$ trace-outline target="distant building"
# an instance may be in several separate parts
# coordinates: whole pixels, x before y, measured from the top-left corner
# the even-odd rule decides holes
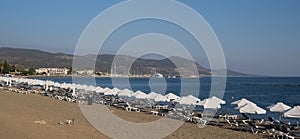
[[[69,69],[65,68],[38,68],[40,69],[36,69],[35,72],[38,74],[55,75],[67,75],[69,71]]]
[[[156,78],[163,78],[163,75],[159,73],[154,73],[154,75],[153,73],[151,77]]]
[[[79,75],[93,75],[94,74],[94,70],[79,70],[81,71],[77,71],[75,72]]]

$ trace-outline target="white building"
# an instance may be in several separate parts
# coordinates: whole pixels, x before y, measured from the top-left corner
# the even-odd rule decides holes
[[[77,71],[75,72],[79,75],[93,75],[94,74],[94,70],[79,70],[81,71]]]
[[[52,75],[67,75],[69,71],[69,69],[65,68],[40,68],[35,70],[37,74],[41,74]]]

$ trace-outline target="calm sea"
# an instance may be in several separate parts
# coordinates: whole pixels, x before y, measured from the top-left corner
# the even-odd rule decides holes
[[[234,110],[230,103],[241,98],[246,98],[257,104],[259,106],[266,109],[266,107],[280,101],[288,105],[292,106],[296,105],[300,105],[300,77],[228,77],[227,80],[226,87],[223,99],[226,100],[226,105],[222,106],[222,110],[223,109],[230,113],[239,113]],[[146,93],[153,91],[162,94],[172,92],[175,94],[192,94],[197,93],[197,87],[198,81],[200,81],[199,97],[201,100],[208,97],[210,92],[211,82],[211,78],[209,77],[198,79],[184,79],[186,86],[185,90],[181,90],[181,84],[182,80],[179,78],[129,78],[113,78],[113,82],[111,78],[96,78],[95,82],[97,86],[113,88],[114,87],[121,88],[119,89],[129,88],[135,91],[140,90]],[[72,83],[72,78],[36,78],[43,80],[51,80],[55,82],[64,83]],[[91,85],[93,85],[91,78],[77,78],[76,83]],[[266,118],[269,116],[278,117],[278,114],[267,111],[267,115],[253,115],[254,118]],[[285,120],[291,120],[289,119],[282,119]]]

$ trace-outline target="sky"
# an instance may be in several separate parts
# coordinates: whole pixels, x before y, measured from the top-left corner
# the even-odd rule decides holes
[[[286,76],[300,76],[300,54],[300,15],[299,0],[231,0],[226,1],[216,0],[179,0],[184,4],[192,8],[204,17],[217,36],[222,46],[226,60],[227,67],[232,70],[247,73],[261,75]],[[29,0],[0,0],[0,46],[35,49],[51,52],[61,52],[71,54],[73,53],[77,42],[81,34],[90,22],[99,14],[106,9],[122,1],[116,0],[91,0],[87,1],[81,0],[53,0],[49,1]],[[101,53],[113,53],[127,40],[137,35],[145,33],[164,33],[178,39],[183,38],[185,32],[174,25],[162,21],[152,20],[143,20],[130,23],[125,26],[120,28],[110,37],[101,51]],[[208,66],[205,54],[199,49],[198,54],[193,51],[193,40],[183,39],[183,44],[191,45],[188,49],[201,65]],[[145,26],[152,26],[146,29]]]

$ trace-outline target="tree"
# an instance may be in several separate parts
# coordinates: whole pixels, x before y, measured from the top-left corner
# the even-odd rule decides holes
[[[3,68],[2,73],[7,74],[10,72],[10,66],[6,60],[3,65]]]
[[[21,72],[21,75],[25,75],[25,77],[28,73],[29,72],[22,68],[18,70]]]
[[[73,67],[70,67],[68,73],[66,74],[72,74],[73,73],[72,70],[73,72],[72,68]]]
[[[30,68],[28,72],[29,75],[34,75],[35,73],[35,69],[31,68]]]
[[[4,65],[0,64],[0,73],[2,73],[3,66]]]
[[[10,71],[13,72],[17,71],[16,70],[16,66],[14,65],[10,67]]]

